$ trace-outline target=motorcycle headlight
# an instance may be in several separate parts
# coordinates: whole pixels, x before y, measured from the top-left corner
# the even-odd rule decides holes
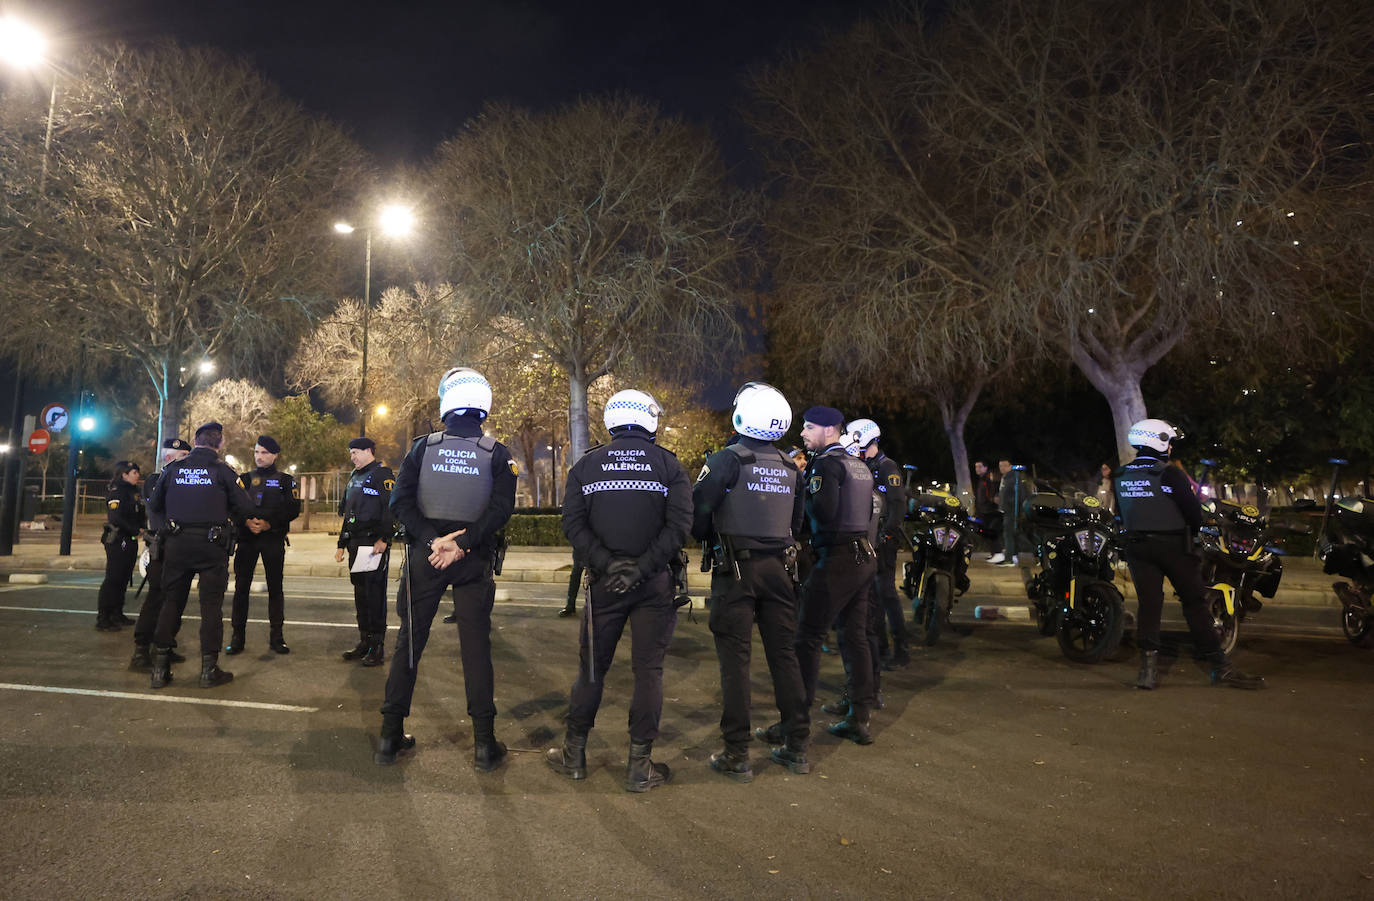
[[[956,528],[944,526],[940,526],[933,530],[933,540],[936,547],[942,551],[950,551],[956,546],[961,537],[961,532]]]
[[[1074,537],[1081,551],[1089,557],[1096,557],[1101,551],[1106,543],[1107,538],[1105,534],[1094,530],[1085,529],[1074,532]]]
[[[1247,557],[1253,553],[1257,546],[1257,539],[1253,538],[1232,537],[1228,539],[1228,549],[1231,554]]]

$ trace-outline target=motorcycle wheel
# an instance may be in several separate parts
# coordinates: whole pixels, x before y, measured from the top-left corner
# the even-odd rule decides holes
[[[1124,628],[1124,601],[1119,591],[1110,583],[1098,581],[1089,584],[1081,591],[1076,609],[1063,612],[1056,637],[1065,657],[1074,662],[1096,664],[1114,654],[1119,646]]]
[[[1228,656],[1233,652],[1238,642],[1240,623],[1239,616],[1227,612],[1224,598],[1218,597],[1212,600],[1210,607],[1210,613],[1214,630],[1219,642],[1221,651]]]
[[[934,573],[927,578],[925,594],[922,603],[922,615],[921,622],[924,630],[923,643],[928,646],[935,644],[939,637],[950,602],[951,590],[949,576],[943,573]]]
[[[1342,624],[1346,637],[1351,643],[1363,648],[1374,648],[1374,614],[1369,609],[1351,606],[1345,606],[1342,615]]]

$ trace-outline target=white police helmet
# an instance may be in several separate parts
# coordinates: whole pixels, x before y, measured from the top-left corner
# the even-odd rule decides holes
[[[791,428],[792,410],[784,396],[773,386],[760,382],[748,382],[737,392],[732,417],[733,428],[741,435],[765,441],[777,441]]]
[[[440,418],[447,416],[450,412],[466,410],[480,412],[483,419],[490,412],[492,400],[492,389],[486,378],[475,370],[465,367],[456,367],[449,370],[440,380],[438,391],[440,402]]]
[[[1170,448],[1170,442],[1183,437],[1183,433],[1181,429],[1165,421],[1158,419],[1144,419],[1133,424],[1128,431],[1128,444],[1141,450],[1151,450],[1166,454]]]
[[[879,426],[870,419],[857,419],[847,424],[846,429],[856,447],[861,450],[880,438],[881,432]]]
[[[604,424],[609,431],[626,426],[637,426],[651,433],[656,433],[661,410],[654,398],[647,393],[632,389],[618,392],[611,397],[604,408]]]
[[[854,432],[847,431],[840,435],[839,443],[846,453],[851,456],[859,456],[861,452],[861,448],[857,441]]]

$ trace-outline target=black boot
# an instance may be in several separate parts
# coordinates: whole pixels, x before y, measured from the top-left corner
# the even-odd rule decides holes
[[[385,642],[385,633],[376,633],[369,636],[369,647],[360,664],[365,667],[374,667],[382,665],[385,660],[384,646]]]
[[[804,748],[796,747],[790,744],[773,748],[770,754],[771,760],[784,766],[794,774],[810,774],[810,766],[807,760]]]
[[[555,772],[574,780],[586,779],[586,762],[585,749],[588,734],[575,732],[572,728],[567,728],[562,746],[549,749],[546,753],[546,762]]]
[[[137,672],[150,672],[152,667],[152,659],[149,645],[145,643],[136,643],[134,653],[130,661],[129,670]]]
[[[750,783],[754,776],[749,761],[747,751],[739,751],[727,747],[721,751],[712,754],[709,759],[709,765],[711,769],[741,783]]]
[[[457,612],[456,607],[451,613],[443,617],[442,622],[448,624],[452,624],[457,622]]]
[[[109,632],[113,632],[118,631],[122,628],[121,624],[115,621],[110,617],[102,614],[98,614],[95,626],[96,631]]]
[[[850,709],[850,703],[847,692],[834,701],[822,705],[821,710],[828,714],[839,716],[848,716]]]
[[[271,630],[269,641],[269,647],[278,654],[290,654],[290,648],[286,644],[284,640],[282,628],[278,627]]]
[[[202,669],[200,679],[200,688],[211,688],[228,683],[233,680],[233,674],[220,669],[217,664],[218,653],[202,654]]]
[[[369,651],[371,647],[371,634],[360,631],[358,643],[350,650],[343,652],[342,659],[349,661],[363,658]]]
[[[474,718],[474,766],[482,772],[491,772],[501,765],[508,753],[506,746],[494,737],[494,717]]]
[[[1158,651],[1141,649],[1141,657],[1140,670],[1135,685],[1138,689],[1147,690],[1152,690],[1156,688],[1158,683]]]
[[[395,763],[398,756],[415,748],[416,744],[414,737],[403,732],[404,717],[396,714],[384,714],[378,745],[373,757],[375,765],[390,765]]]
[[[778,722],[767,727],[759,727],[754,730],[754,734],[757,739],[771,746],[782,745],[786,739],[782,729],[782,723]]]
[[[231,637],[229,642],[225,649],[225,653],[232,656],[240,653],[244,650],[245,644],[245,628],[233,627],[231,633]]]
[[[567,618],[575,615],[575,606],[569,605],[559,611],[557,615],[561,618]]]
[[[828,731],[835,736],[851,740],[860,745],[867,745],[872,744],[873,740],[869,731],[867,720],[859,720],[851,714],[844,719],[829,726]]]
[[[641,742],[631,739],[625,782],[626,790],[632,792],[645,792],[671,781],[671,772],[666,764],[656,763],[651,760],[652,741]]]
[[[893,645],[893,652],[890,661],[890,667],[895,668],[901,668],[909,665],[911,659],[904,639],[897,639]]]
[[[152,649],[151,660],[151,676],[150,687],[154,689],[161,689],[173,680],[170,668],[170,648],[155,647]]]
[[[1207,656],[1212,665],[1211,680],[1213,685],[1223,685],[1234,688],[1253,690],[1262,689],[1266,687],[1265,679],[1261,676],[1249,674],[1236,670],[1224,653],[1219,651]]]
[[[186,662],[186,658],[175,650],[175,643],[169,650],[169,661],[173,664],[177,664]]]

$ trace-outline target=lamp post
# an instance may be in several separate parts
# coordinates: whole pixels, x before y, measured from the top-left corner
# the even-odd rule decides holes
[[[19,497],[22,492],[24,469],[23,403],[24,397],[23,350],[16,356],[12,414],[10,426],[10,443],[14,450],[5,456],[3,471],[3,502],[0,506],[0,556],[11,555],[18,536],[18,522],[20,511]],[[12,17],[0,15],[0,58],[19,69],[35,69],[46,62],[47,41],[40,32]],[[57,83],[56,69],[54,69],[47,115],[44,146],[41,162],[39,193],[40,199],[45,191],[50,147],[53,129]]]
[[[368,347],[370,308],[370,291],[373,227],[367,225],[364,229],[365,237],[365,284],[363,312],[362,356],[358,406],[360,417],[359,437],[366,437],[367,412],[366,387],[368,363]],[[414,224],[414,216],[409,208],[398,205],[387,205],[381,210],[377,224],[384,235],[399,237],[409,234]],[[334,224],[335,231],[341,234],[351,234],[357,229],[347,222],[341,221]]]

